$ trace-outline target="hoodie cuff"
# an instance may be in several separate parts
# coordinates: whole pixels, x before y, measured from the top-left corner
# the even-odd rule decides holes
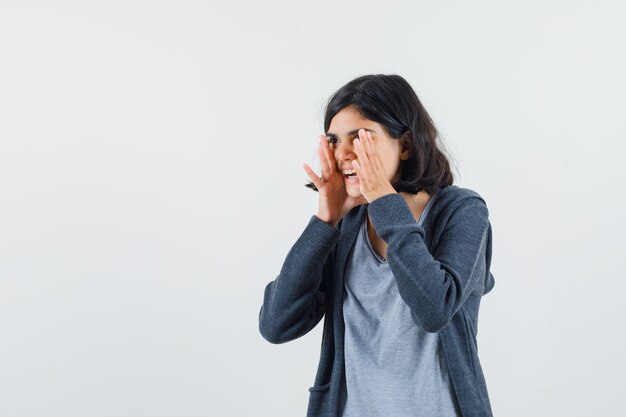
[[[338,241],[341,234],[340,230],[319,219],[316,215],[312,215],[305,229],[302,233],[299,239],[300,243],[309,250],[319,255],[326,254]]]
[[[373,224],[377,232],[387,230],[395,226],[408,224],[416,226],[419,226],[416,221],[409,207],[403,197],[397,193],[391,193],[378,198],[368,205],[368,213]],[[380,236],[384,239],[386,236]]]

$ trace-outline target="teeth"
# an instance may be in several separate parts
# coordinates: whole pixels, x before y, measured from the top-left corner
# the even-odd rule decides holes
[[[354,170],[344,170],[343,173],[345,175],[347,175],[352,174],[357,172]]]

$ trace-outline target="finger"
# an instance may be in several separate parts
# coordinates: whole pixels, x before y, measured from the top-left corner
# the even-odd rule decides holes
[[[317,149],[319,160],[320,158],[321,172],[321,176],[322,180],[325,178],[329,178],[329,170],[328,161],[323,149],[323,146],[320,144]]]
[[[357,154],[359,162],[361,166],[367,169],[369,165],[368,157],[363,146],[362,140],[358,139],[355,139],[354,144],[355,151]]]
[[[308,176],[314,184],[318,190],[319,190],[323,183],[323,180],[305,163],[303,163],[303,167]]]
[[[375,169],[379,169],[383,166],[379,164],[380,160],[378,155],[373,144],[373,140],[370,132],[366,132],[365,137],[364,146],[366,150],[367,156],[368,154],[368,159],[374,167]]]
[[[328,166],[329,171],[327,172],[329,176],[330,176],[335,169],[335,162],[332,150],[331,150],[329,145],[328,140],[324,135],[321,135],[322,148],[324,152],[326,160],[327,160]]]
[[[329,159],[329,152],[330,150],[325,136],[320,136],[320,143],[318,148],[319,152],[322,171],[323,177],[329,178],[332,173],[333,161]]]
[[[359,162],[360,161],[354,160],[353,159],[352,164],[353,168],[356,172],[360,182],[365,182],[367,176]]]
[[[368,164],[372,164],[372,156],[367,135],[369,134],[363,128],[359,133],[360,141],[359,139],[359,144],[362,149],[363,153],[366,155],[366,159]]]

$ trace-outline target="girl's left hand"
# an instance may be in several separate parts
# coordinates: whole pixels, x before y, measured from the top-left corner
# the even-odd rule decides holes
[[[370,132],[366,132],[363,128],[358,131],[359,139],[354,139],[354,144],[355,152],[359,159],[352,161],[353,168],[355,169],[359,179],[360,191],[367,201],[371,203],[378,198],[388,194],[397,193],[388,179],[384,171],[382,162],[375,149]]]

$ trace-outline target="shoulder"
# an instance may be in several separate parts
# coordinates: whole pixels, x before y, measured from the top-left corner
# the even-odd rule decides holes
[[[472,205],[482,205],[486,207],[486,201],[478,192],[472,189],[461,187],[453,184],[440,189],[437,193],[434,206],[436,206],[439,211],[453,211],[461,206]]]
[[[462,187],[452,184],[438,190],[431,209],[432,213],[431,220],[435,228],[444,227],[451,218],[466,217],[477,218],[487,218],[489,213],[485,199],[476,191],[472,189]]]

